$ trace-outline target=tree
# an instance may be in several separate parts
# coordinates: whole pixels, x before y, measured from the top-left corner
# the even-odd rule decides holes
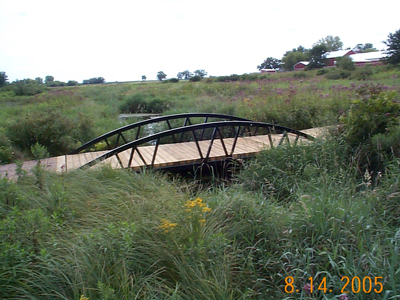
[[[268,58],[264,60],[264,62],[260,65],[257,66],[258,71],[259,70],[266,69],[276,69],[280,68],[281,62],[280,60],[272,57],[268,57]]]
[[[325,66],[326,54],[328,51],[327,46],[324,44],[317,44],[313,46],[313,47],[310,51],[309,63],[306,68],[306,69],[310,70],[311,69],[321,68]]]
[[[74,80],[69,80],[67,83],[68,86],[74,86],[78,85],[78,82]]]
[[[8,78],[8,77],[5,72],[0,72],[0,87],[5,86],[7,84]]]
[[[295,64],[299,62],[300,61],[304,61],[308,60],[308,54],[309,50],[306,49],[300,45],[297,49],[293,48],[291,51],[287,51],[284,55],[282,59],[282,63],[284,70],[288,71],[292,71]]]
[[[384,40],[385,45],[389,47],[387,49],[386,51],[387,55],[385,59],[384,59],[388,64],[397,65],[400,63],[400,29],[393,33],[389,33],[388,38],[385,42]]]
[[[144,81],[148,78],[144,75],[142,75],[141,79],[142,77],[142,81]]]
[[[100,84],[105,83],[105,79],[103,77],[99,77],[97,78],[91,78],[87,80],[83,80],[83,84]]]
[[[324,44],[326,47],[328,52],[341,50],[343,46],[343,42],[341,40],[338,36],[334,37],[332,35],[328,35],[328,36],[319,40],[314,46]]]
[[[54,77],[49,75],[45,77],[45,84],[47,85],[54,81]]]
[[[204,78],[207,74],[204,69],[201,69],[194,71],[195,76],[200,76],[198,77]]]
[[[39,77],[36,77],[35,80],[37,82],[40,84],[43,84],[43,79]]]
[[[167,76],[163,71],[159,71],[157,74],[157,79],[161,81],[167,77]]]
[[[191,78],[193,76],[193,72],[192,74],[189,70],[185,70],[187,71],[179,72],[177,75],[178,79],[183,79],[187,80]]]
[[[336,66],[342,69],[350,71],[355,70],[355,65],[352,59],[348,56],[345,56],[337,58],[337,62]]]
[[[359,51],[358,52],[364,53],[365,52],[370,52],[377,51],[376,48],[374,48],[372,43],[368,43],[364,44],[358,44],[353,48]]]

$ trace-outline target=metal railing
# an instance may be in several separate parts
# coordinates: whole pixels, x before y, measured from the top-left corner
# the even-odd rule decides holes
[[[179,142],[195,142],[199,157],[198,158],[201,164],[206,164],[210,158],[211,151],[215,140],[220,140],[225,155],[223,159],[232,158],[234,154],[238,139],[246,136],[267,135],[271,147],[275,146],[273,140],[275,135],[282,135],[279,140],[278,145],[282,145],[285,141],[290,144],[289,134],[295,137],[293,143],[296,144],[300,137],[310,140],[314,140],[313,137],[302,132],[285,127],[271,124],[246,120],[221,121],[217,122],[205,122],[201,124],[188,125],[186,119],[183,127],[173,128],[128,142],[111,150],[88,162],[79,168],[84,169],[92,166],[111,157],[115,156],[121,168],[131,168],[134,154],[137,153],[145,167],[154,167],[159,147],[163,138],[180,136]],[[139,146],[147,145],[151,141],[155,142],[151,161],[146,161],[142,154]],[[125,166],[119,156],[120,152],[130,150],[128,163]],[[206,151],[202,152],[199,141],[209,140],[209,145]],[[230,149],[224,140],[228,138],[233,138]],[[168,121],[171,116],[167,116],[161,118]],[[198,116],[201,114],[187,114],[191,116],[194,115]],[[231,117],[231,116],[218,115],[218,116]],[[107,135],[103,135],[101,138]],[[145,121],[139,123],[144,123]]]
[[[207,123],[212,120],[241,121],[250,121],[250,120],[238,117],[223,114],[205,113],[187,113],[183,114],[179,114],[157,117],[150,119],[127,125],[102,135],[88,142],[68,154],[77,154],[86,151],[94,151],[93,147],[97,144],[105,142],[107,146],[106,149],[111,150],[117,148],[122,145],[142,138],[143,128],[145,128],[152,124],[158,124],[163,123],[165,129],[167,130],[194,125],[193,118],[202,118],[201,124]],[[172,135],[173,142],[181,142],[183,137],[182,135],[178,140],[175,135]],[[174,124],[173,120],[178,120],[182,118],[182,123],[176,126],[176,121]]]

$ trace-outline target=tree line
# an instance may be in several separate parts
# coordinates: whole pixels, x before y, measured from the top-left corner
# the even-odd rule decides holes
[[[260,70],[265,69],[278,69],[282,68],[287,71],[293,71],[294,65],[300,61],[308,61],[309,63],[306,69],[315,69],[324,67],[326,63],[326,56],[329,52],[341,50],[343,49],[343,41],[337,36],[330,35],[317,41],[311,49],[307,49],[300,45],[300,46],[291,50],[285,52],[285,53],[281,59],[270,57],[266,58],[261,64],[256,67]],[[384,59],[386,63],[396,65],[400,63],[400,29],[393,33],[389,33],[387,40],[383,42],[388,47],[387,51],[387,57]],[[370,42],[363,44],[358,44],[352,49],[359,53],[377,51]],[[351,50],[351,48],[347,48],[346,50]]]
[[[199,69],[194,71],[194,73],[193,73],[188,70],[183,71],[178,73],[176,78],[172,78],[167,81],[171,82],[177,82],[180,80],[200,81],[200,80],[206,76],[207,76],[207,72],[203,69]],[[159,71],[156,76],[159,81],[163,81],[167,78],[167,74],[162,71]],[[146,75],[142,75],[142,79],[144,82],[147,78],[147,76]]]
[[[10,88],[14,91],[15,95],[19,96],[26,95],[34,95],[40,93],[44,91],[46,87],[76,86],[80,83],[74,80],[70,80],[67,82],[58,81],[53,78],[55,77],[50,75],[46,76],[44,80],[40,77],[36,77],[35,79],[30,79],[30,78],[19,80],[18,79],[10,83],[8,81],[8,77],[3,70],[0,74],[0,88],[7,85],[10,85]],[[85,80],[83,80],[82,84],[98,84],[105,83],[105,79],[102,77],[98,77],[96,78],[92,78]]]

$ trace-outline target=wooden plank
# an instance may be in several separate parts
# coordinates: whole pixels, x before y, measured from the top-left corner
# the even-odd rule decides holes
[[[175,159],[179,162],[180,160],[185,158],[185,153],[181,150],[179,150],[179,144],[165,144],[165,145],[160,145],[160,147],[162,146],[163,150],[164,151],[170,156]]]
[[[151,165],[155,151],[155,146],[147,146],[143,147],[139,147],[139,151],[141,152],[143,156],[145,156],[144,153],[148,156],[145,157],[147,163],[150,165]],[[158,155],[158,151],[157,150],[157,154],[155,157],[154,166],[159,165],[165,165],[166,163],[166,162],[163,158]],[[149,158],[147,161],[147,157]]]
[[[201,158],[196,145],[195,142],[187,142],[189,143],[185,143],[173,144],[175,145],[179,145],[179,148],[176,148],[176,152],[179,152],[183,154],[181,155],[185,155],[183,159],[183,160],[188,161],[196,161],[200,159],[202,159]],[[205,154],[206,153],[203,153],[203,157]]]
[[[160,145],[158,150],[157,155],[158,156],[164,160],[167,164],[167,165],[171,165],[171,166],[180,161],[181,160],[175,157],[175,156],[170,154],[168,150],[168,145]]]

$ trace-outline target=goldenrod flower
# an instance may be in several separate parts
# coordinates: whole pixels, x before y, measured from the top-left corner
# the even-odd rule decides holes
[[[211,212],[211,208],[207,207],[203,207],[202,212]]]
[[[164,219],[161,221],[162,223],[163,224],[159,226],[159,228],[164,230],[165,233],[168,233],[169,231],[174,229],[178,224],[176,223],[172,223],[169,221]]]

